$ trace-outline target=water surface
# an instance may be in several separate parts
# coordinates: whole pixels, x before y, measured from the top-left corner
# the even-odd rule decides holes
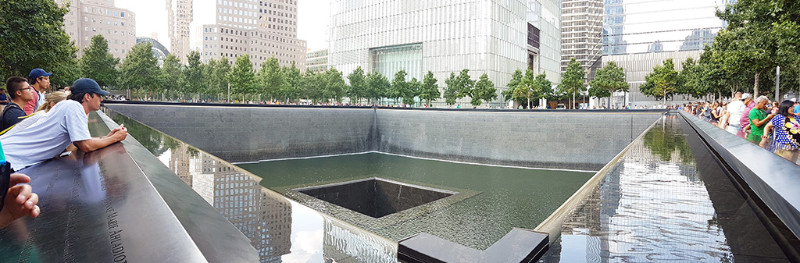
[[[502,167],[457,163],[413,158],[377,153],[365,153],[331,157],[274,161],[246,164],[239,164],[239,166],[263,178],[261,185],[291,196],[291,189],[369,177],[377,177],[448,190],[467,190],[476,194],[468,198],[431,212],[427,212],[408,220],[375,225],[366,224],[358,217],[341,219],[391,239],[397,240],[423,232],[429,233],[457,243],[483,250],[498,240],[514,227],[533,229],[553,212],[592,176],[594,172],[583,172]]]

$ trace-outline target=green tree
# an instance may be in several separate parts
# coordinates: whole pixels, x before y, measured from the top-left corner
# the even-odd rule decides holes
[[[159,76],[158,62],[152,51],[152,44],[148,43],[141,43],[134,46],[128,54],[120,67],[120,76],[119,83],[123,88],[136,89],[144,89],[151,92],[158,91],[159,80],[153,76]]]
[[[656,97],[658,99],[663,97],[665,104],[667,98],[672,96],[678,89],[678,73],[674,68],[674,64],[672,59],[668,59],[663,62],[663,65],[659,65],[655,66],[652,72],[646,76],[646,83],[641,86],[640,90],[643,94]]]
[[[428,71],[423,80],[423,81],[419,97],[427,103],[425,104],[429,107],[431,106],[431,102],[436,100],[436,99],[440,98],[441,94],[440,95],[439,89],[437,85],[437,79],[433,75],[432,71]]]
[[[332,67],[322,74],[323,78],[324,88],[323,94],[325,99],[331,99],[337,102],[341,103],[342,99],[345,94],[346,84],[343,78],[343,73]]]
[[[101,35],[95,35],[91,40],[91,45],[84,50],[84,54],[79,61],[80,67],[83,77],[92,78],[101,86],[115,86],[118,76],[117,66],[120,60],[116,58],[108,51],[108,44],[105,38]]]
[[[468,96],[472,96],[472,91],[475,86],[475,81],[471,79],[468,69],[462,69],[456,79],[456,87],[458,91],[457,94],[457,100]]]
[[[228,93],[230,89],[228,89],[230,81],[230,73],[232,69],[229,61],[226,57],[222,57],[216,64],[212,74],[213,84],[217,85],[213,87],[214,93]]]
[[[63,17],[69,10],[64,7],[59,7],[54,0],[5,0],[0,2],[0,77],[4,80],[10,76],[26,76],[34,68],[42,68],[55,74],[51,77],[51,84],[56,87],[70,85],[80,74],[76,55],[77,49],[63,29]]]
[[[406,80],[407,73],[403,70],[399,70],[395,75],[388,93],[388,97],[393,99],[398,102],[400,97],[401,98],[408,88],[408,83]]]
[[[246,100],[245,96],[249,95],[251,96],[257,93],[256,86],[255,74],[253,71],[252,63],[248,55],[244,54],[237,57],[237,59],[228,77],[231,87],[231,92],[241,95],[242,100]]]
[[[568,64],[565,73],[563,74],[562,81],[561,85],[559,85],[559,89],[565,93],[571,95],[572,99],[570,104],[570,108],[574,109],[575,100],[575,96],[586,90],[585,84],[585,71],[573,56]]]
[[[286,78],[287,83],[286,90],[281,93],[286,97],[288,101],[296,101],[302,97],[301,88],[302,75],[301,75],[300,71],[296,66],[294,60],[289,67],[282,69]]]
[[[621,91],[626,93],[629,89],[629,85],[626,81],[624,71],[620,66],[619,68],[614,61],[610,61],[607,65],[596,72],[595,77],[590,83],[591,88],[589,91],[590,96],[601,98],[605,97],[609,98],[609,105],[611,105],[610,98],[611,94]]]
[[[687,58],[682,64],[682,70],[678,74],[678,87],[676,93],[690,95],[696,97],[700,97],[713,92],[710,92],[707,88],[707,86],[702,83],[703,65],[699,64],[692,58]]]
[[[159,77],[158,78],[161,82],[159,86],[165,88],[163,89],[167,91],[178,92],[183,89],[179,83],[181,80],[182,71],[182,67],[178,58],[174,55],[170,53],[164,60],[161,68]]]
[[[480,106],[483,102],[490,103],[488,102],[497,98],[496,88],[494,87],[494,83],[488,79],[488,75],[484,72],[479,79],[472,90],[471,103],[474,106]]]
[[[537,75],[533,81],[533,87],[532,92],[533,90],[532,98],[537,100],[543,98],[550,96],[553,92],[552,86],[552,82],[547,79],[545,73]]]
[[[457,78],[455,74],[451,72],[449,78],[445,80],[446,85],[443,96],[445,99],[445,103],[448,105],[452,105],[456,104],[456,101],[458,97],[459,87],[457,82]]]
[[[196,51],[191,51],[187,56],[187,65],[182,72],[182,92],[193,93],[197,93],[202,91],[203,81],[205,77],[203,73],[203,65],[200,59],[200,53]]]
[[[259,87],[258,92],[266,95],[272,98],[281,97],[280,91],[285,89],[289,85],[276,57],[271,57],[266,62],[262,63],[260,71],[256,74],[257,82]]]
[[[381,97],[386,97],[387,92],[391,84],[387,78],[380,73],[376,72],[372,72],[366,75],[366,79],[367,91],[366,96],[371,99],[373,99],[373,103],[376,105]]]
[[[359,65],[354,71],[347,76],[350,84],[346,93],[349,98],[356,103],[360,103],[360,99],[367,96],[367,91],[366,77],[362,68]]]
[[[800,17],[800,8],[794,0],[795,6],[795,19],[789,19],[774,23],[773,25],[773,29],[776,35],[777,43],[777,47],[776,54],[780,64],[795,72],[800,72],[800,23],[798,17]],[[795,89],[794,90],[800,93],[800,77],[796,77]]]
[[[416,78],[412,78],[412,79],[409,83],[408,81],[407,89],[402,92],[403,102],[404,104],[413,105],[416,103],[415,98],[416,97],[420,95],[422,88],[422,83],[417,80]]]
[[[759,95],[759,85],[762,74],[768,73],[774,69],[779,59],[777,55],[778,36],[780,32],[776,32],[775,24],[784,21],[798,21],[798,5],[795,1],[773,0],[742,0],[730,5],[726,6],[725,10],[717,13],[718,17],[729,23],[727,29],[719,34],[717,38],[730,38],[729,42],[734,44],[725,46],[725,65],[732,71],[743,73],[749,73],[753,75],[753,85],[754,95]]]
[[[516,88],[522,82],[523,74],[521,70],[517,69],[512,75],[511,79],[507,85],[507,89],[502,92],[501,94],[503,97],[505,102],[506,101],[511,100],[515,97],[513,95]],[[514,99],[518,104],[523,104],[524,100],[520,100]]]

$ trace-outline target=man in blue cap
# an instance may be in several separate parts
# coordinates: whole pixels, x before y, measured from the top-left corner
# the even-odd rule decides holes
[[[126,129],[121,126],[110,131],[108,135],[103,137],[91,137],[88,127],[88,113],[99,110],[102,98],[110,93],[100,89],[99,85],[94,80],[86,78],[80,78],[73,83],[69,99],[58,103],[48,112],[46,116],[38,119],[35,124],[23,129],[10,131],[0,137],[0,141],[6,153],[6,158],[11,164],[13,169],[17,171],[24,168],[58,156],[72,143],[83,152],[90,152],[107,146],[125,139],[128,133]]]
[[[46,92],[50,90],[50,77],[53,73],[49,73],[40,68],[36,68],[31,71],[28,76],[28,82],[32,90],[33,100],[27,102],[23,109],[27,115],[31,114],[42,105],[45,101],[45,96]]]

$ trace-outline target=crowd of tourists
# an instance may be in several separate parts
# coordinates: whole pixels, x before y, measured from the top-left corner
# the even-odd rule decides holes
[[[754,97],[748,93],[737,92],[729,102],[702,102],[680,105],[680,109],[697,116],[725,130],[797,164],[800,151],[800,103],[794,99],[781,102],[771,101],[765,96]]]
[[[69,156],[72,151],[91,152],[123,140],[127,137],[127,130],[121,126],[110,131],[108,135],[101,137],[91,137],[88,127],[88,114],[99,109],[102,101],[109,93],[101,89],[95,80],[84,78],[75,80],[71,86],[50,93],[50,73],[40,68],[36,68],[31,71],[27,77],[12,76],[7,79],[5,90],[0,90],[0,103],[3,107],[0,117],[0,163],[5,189],[0,189],[0,228],[7,227],[13,220],[26,216],[35,217],[39,215],[38,197],[29,186],[30,176],[14,172],[56,157]]]

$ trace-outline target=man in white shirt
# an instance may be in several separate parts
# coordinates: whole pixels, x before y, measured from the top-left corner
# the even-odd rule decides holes
[[[7,160],[11,163],[13,169],[18,171],[26,167],[34,165],[57,156],[65,150],[68,145],[73,144],[83,152],[90,152],[107,146],[125,139],[128,133],[124,127],[119,127],[111,130],[107,136],[96,138],[91,137],[88,127],[88,114],[93,111],[99,110],[103,96],[110,94],[100,89],[99,85],[93,79],[83,78],[75,81],[72,87],[72,94],[68,100],[56,104],[46,117],[40,119],[30,127],[0,136],[0,142],[5,152]]]
[[[750,97],[750,94],[744,94],[744,95],[740,92],[736,92],[734,96],[731,100],[727,107],[727,112],[729,113],[727,131],[733,134],[737,134],[741,127],[739,121],[746,107],[742,101],[743,96]]]

